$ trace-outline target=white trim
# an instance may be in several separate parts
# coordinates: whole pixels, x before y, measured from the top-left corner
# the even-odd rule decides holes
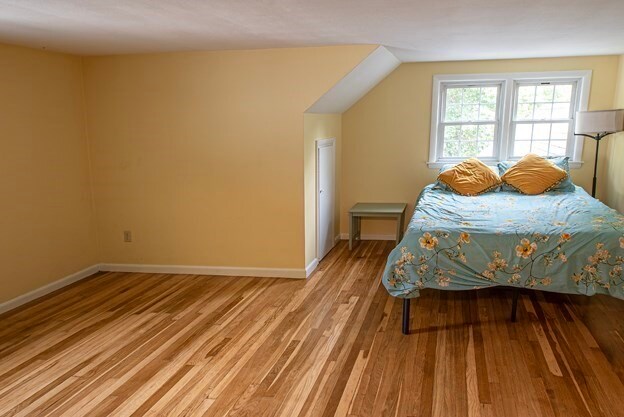
[[[388,240],[395,241],[396,239],[396,235],[394,234],[362,234],[360,238],[362,240],[384,240],[384,241]],[[342,241],[343,240],[348,240],[349,238],[349,234],[347,233],[341,233],[340,237]]]
[[[573,79],[578,82],[577,94],[578,110],[587,110],[591,85],[592,70],[572,71],[524,72],[506,73],[464,74],[452,74],[434,75],[433,79],[429,159],[427,163],[429,168],[438,168],[447,163],[453,163],[452,159],[440,161],[438,156],[440,143],[438,139],[439,133],[439,119],[441,115],[442,85],[448,83],[464,83],[468,82],[483,83],[501,83],[499,100],[502,113],[501,127],[499,147],[495,153],[498,155],[497,160],[504,160],[509,158],[509,150],[511,138],[510,130],[513,107],[514,89],[517,82],[548,79],[549,80],[568,80]],[[578,137],[570,139],[575,141],[573,148],[568,151],[570,155],[570,168],[579,168],[584,164],[581,160],[584,140]],[[488,159],[487,163],[496,162]],[[458,162],[464,158],[459,158]]]
[[[157,265],[139,264],[96,264],[38,288],[0,304],[0,314],[4,313],[90,276],[100,271],[117,272],[155,273],[176,274],[199,275],[234,276],[266,277],[281,278],[304,279],[311,275],[318,265],[318,260],[314,259],[305,269],[236,267],[210,266]]]
[[[428,168],[435,169],[439,169],[443,167],[445,165],[449,164],[449,162],[427,162],[427,164]],[[569,168],[572,169],[576,169],[581,168],[584,163],[584,161],[569,161]]]
[[[316,258],[315,258],[306,266],[305,270],[306,278],[310,277],[310,276],[315,270],[318,267],[319,263],[318,259]]]
[[[441,97],[440,93],[440,89],[445,76],[441,75],[434,75],[433,80],[432,100],[431,109],[430,138],[430,143],[428,164],[430,168],[432,168],[431,164],[440,164],[439,169],[445,164],[442,162],[438,162],[437,154],[438,144],[438,121],[440,118],[440,107],[441,109],[440,101]]]
[[[27,303],[44,296],[57,290],[81,280],[99,272],[99,265],[96,264],[67,276],[24,294],[0,304],[0,314],[16,308]]]
[[[315,141],[317,145],[317,148],[329,146],[331,146],[335,144],[335,138],[327,138],[325,139],[316,139]]]
[[[293,268],[265,268],[243,267],[219,266],[168,265],[135,264],[100,264],[100,271],[121,272],[155,273],[176,274],[200,275],[235,276],[264,277],[306,279],[306,270]]]
[[[577,94],[580,94],[579,99],[579,107],[576,111],[587,111],[588,109],[589,98],[591,89],[592,70],[584,71],[586,73],[580,78],[577,90]],[[570,160],[570,168],[574,168],[576,164],[579,169],[582,164],[581,160],[583,151],[584,139],[586,138],[576,135],[575,140],[574,152],[575,158]],[[571,127],[574,134],[574,126]]]
[[[315,142],[316,146],[315,153],[315,191],[316,225],[315,235],[316,237],[316,258],[321,260],[320,253],[320,243],[319,234],[320,224],[319,220],[320,210],[320,201],[319,196],[320,192],[319,185],[320,184],[319,177],[319,149],[325,147],[332,147],[334,160],[333,173],[333,201],[334,205],[332,209],[332,217],[331,221],[332,225],[332,229],[334,232],[336,227],[334,219],[335,215],[336,193],[336,138],[328,138],[326,139],[316,139]],[[334,238],[334,247],[337,241]]]

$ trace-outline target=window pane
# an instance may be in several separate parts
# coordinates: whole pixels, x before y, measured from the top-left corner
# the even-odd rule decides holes
[[[493,156],[493,142],[491,141],[486,142],[470,141],[460,142],[460,154],[454,155],[452,156],[462,157],[473,157],[477,156],[484,157],[489,157]],[[444,155],[446,156],[450,156],[452,155]]]
[[[478,148],[479,147],[477,156],[484,157],[489,157],[493,156],[494,141],[489,141],[481,142],[481,140],[478,144]]]
[[[448,88],[447,90],[446,97],[447,103],[453,103],[460,104],[462,101],[462,88]]]
[[[536,88],[536,92],[535,101],[538,102],[553,102],[554,86],[552,85],[538,85]]]
[[[548,152],[549,141],[545,140],[547,141],[534,141],[532,142],[531,151],[532,152],[542,156],[547,156]]]
[[[495,104],[497,100],[498,87],[483,87],[481,90],[481,103],[486,103]]]
[[[535,123],[533,129],[533,133],[532,137],[534,140],[539,139],[549,139],[550,137],[550,128],[551,124],[549,123]]]
[[[462,110],[462,115],[461,120],[464,121],[478,121],[479,105],[477,104],[464,104]]]
[[[517,124],[515,130],[515,139],[518,140],[530,140],[532,136],[532,129],[533,125],[531,124]]]
[[[461,142],[457,141],[445,141],[444,143],[443,156],[446,157],[460,157],[462,156],[459,143]]]
[[[478,104],[479,102],[480,96],[480,92],[481,88],[479,87],[468,87],[463,89],[463,103],[466,104]]]
[[[479,142],[479,147],[481,148],[478,153],[477,156],[484,157],[493,156],[494,154],[494,142],[489,141],[491,142]]]
[[[481,104],[480,109],[479,117],[478,120],[481,121],[494,121],[496,118],[495,111],[496,113],[496,106],[494,103],[490,104],[489,103],[487,104]]]
[[[446,106],[445,121],[450,122],[460,121],[461,119],[461,115],[462,109],[461,104],[449,104]]]
[[[479,141],[493,141],[494,139],[494,134],[495,126],[493,125],[481,125],[479,126],[478,137]]]
[[[444,129],[444,139],[445,141],[450,140],[459,140],[460,136],[461,129],[460,126],[445,126]]]
[[[518,102],[521,103],[533,103],[535,100],[535,86],[520,86],[518,89]]]
[[[462,156],[466,157],[470,157],[477,156],[478,152],[477,141],[465,141],[461,143],[461,148]]]
[[[563,85],[555,85],[554,101],[557,102],[571,102],[572,100],[572,85],[570,84],[567,84]]]
[[[552,104],[550,103],[538,103],[535,105],[535,109],[533,119],[538,120],[546,120],[551,119],[552,108]]]
[[[517,109],[517,114],[516,119],[519,120],[529,120],[533,119],[533,104],[518,104]]]
[[[565,156],[566,153],[567,143],[566,141],[551,141],[550,144],[549,156]]]
[[[551,139],[556,139],[567,140],[569,132],[569,123],[553,123],[552,126],[551,135]]]
[[[568,130],[571,122],[563,123],[519,123],[515,125],[515,132],[512,157],[521,157],[530,152],[536,153],[545,156],[565,156],[567,148]]]
[[[566,119],[570,117],[570,103],[554,103],[553,108],[552,119]]]
[[[475,156],[488,157],[494,156],[494,138],[495,124],[479,125],[466,124],[468,125],[450,126],[444,126],[444,136],[443,157],[471,157]]]
[[[486,144],[480,144],[476,141],[449,141],[444,144],[444,157],[469,157],[478,156],[480,153],[480,149],[484,148]]]
[[[498,91],[499,87],[495,86],[487,86],[483,87],[451,87],[446,89],[444,116],[443,121],[448,122],[493,121],[497,120],[497,111]]]
[[[461,139],[464,140],[475,140],[477,139],[477,135],[478,127],[477,125],[463,125],[461,128]]]
[[[531,148],[531,142],[529,141],[516,141],[514,144],[514,150],[513,155],[516,156],[520,157],[530,152]]]
[[[516,105],[515,110],[514,120],[551,120],[572,119],[573,104],[572,97],[575,84],[571,83],[570,84],[544,85],[540,84],[534,85],[521,85],[517,87],[515,102]]]

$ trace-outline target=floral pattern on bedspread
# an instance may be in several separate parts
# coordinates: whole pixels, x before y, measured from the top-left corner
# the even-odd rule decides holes
[[[591,197],[579,187],[573,192],[551,192],[535,196],[527,196],[512,192],[489,193],[476,197],[464,197],[428,185],[421,193],[407,232],[399,245],[390,254],[382,280],[391,295],[403,298],[417,297],[423,288],[454,290],[475,289],[503,285],[539,289],[564,293],[577,293],[589,295],[603,293],[624,299],[624,217]]]

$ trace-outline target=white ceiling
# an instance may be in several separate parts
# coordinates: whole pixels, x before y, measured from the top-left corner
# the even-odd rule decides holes
[[[624,53],[624,0],[306,0],[0,0],[0,42],[19,44],[86,55],[191,50],[237,49],[347,44],[384,44],[402,61],[422,61],[607,54]]]

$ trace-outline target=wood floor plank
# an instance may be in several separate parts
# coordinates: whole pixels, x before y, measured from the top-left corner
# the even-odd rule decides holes
[[[392,242],[362,241],[351,252],[342,241],[327,256],[307,281],[266,278],[124,273],[100,273],[0,316],[0,416],[220,416],[353,417],[413,416],[530,417],[624,416],[624,319],[624,302],[599,295],[592,298],[526,291],[521,293],[516,324],[509,321],[511,293],[503,289],[457,292],[426,290],[412,302],[411,335],[401,334],[402,302],[389,296],[379,281]]]

